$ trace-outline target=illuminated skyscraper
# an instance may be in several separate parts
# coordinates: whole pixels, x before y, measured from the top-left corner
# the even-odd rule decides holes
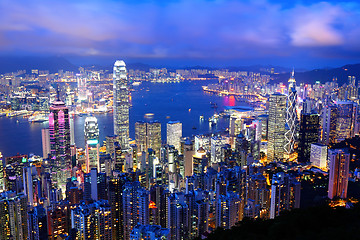
[[[124,223],[123,221],[124,227],[124,239],[126,240],[130,239],[130,235],[133,228],[139,223],[143,225],[149,224],[149,192],[140,186],[140,182],[127,182],[124,187],[123,194],[123,205],[124,213],[123,217]]]
[[[180,153],[181,149],[180,145],[181,146],[180,142],[182,135],[182,123],[179,121],[169,121],[167,124],[167,144],[169,145],[173,145]]]
[[[349,174],[350,154],[347,149],[330,149],[328,153],[330,161],[329,164],[329,177],[328,192],[328,196],[331,200],[336,196],[342,198],[346,198],[347,196],[348,182]]]
[[[27,239],[28,235],[28,225],[27,220],[28,216],[27,212],[28,212],[27,198],[25,194],[21,193],[17,194],[13,192],[4,192],[0,194],[0,240],[17,239]]]
[[[77,229],[77,239],[112,239],[112,235],[111,216],[112,215],[110,206],[106,200],[100,200],[88,205],[83,204],[79,205],[71,211],[71,222],[72,227]]]
[[[311,150],[310,161],[313,166],[324,169],[328,167],[327,164],[327,145],[323,145],[318,143],[314,143],[312,144],[311,145]]]
[[[268,138],[267,161],[279,161],[283,160],[284,156],[284,151],[285,138],[284,140],[285,132],[286,108],[286,101],[287,97],[279,93],[275,93],[270,96],[269,101],[269,109],[268,132]]]
[[[329,145],[331,143],[335,143],[336,139],[336,135],[337,115],[337,110],[336,106],[325,106],[323,110],[322,111],[322,122],[321,127],[322,125],[321,134],[321,143],[325,145]]]
[[[295,87],[296,87],[296,82],[294,76],[294,71],[293,69],[291,76],[288,81],[289,84],[287,101],[286,112],[286,122],[285,143],[284,147],[287,154],[292,154],[294,151],[294,145],[296,140],[297,120],[296,106],[297,94]]]
[[[99,130],[98,126],[97,119],[96,117],[90,116],[85,119],[85,123],[84,130],[85,138],[86,150],[85,148],[86,154],[86,172],[88,173],[93,168],[97,168],[99,172],[100,171],[99,166]]]
[[[298,162],[309,162],[310,160],[311,144],[314,143],[318,142],[319,136],[319,115],[315,113],[309,114],[301,114],[300,123],[299,139],[298,152]]]
[[[59,101],[55,101],[50,108],[49,123],[50,147],[52,164],[54,173],[54,179],[58,187],[65,193],[67,180],[70,176],[71,170],[71,162],[70,139],[70,132],[69,113],[68,109],[63,102]]]
[[[283,172],[279,172],[273,175],[271,187],[271,192],[270,215],[270,219],[273,219],[281,213],[282,211],[300,207],[300,196],[301,184],[294,178],[287,174]]]
[[[241,204],[241,200],[237,194],[230,192],[225,195],[220,195],[217,200],[216,205],[216,227],[220,227],[225,229],[229,229],[235,225],[235,224],[241,220],[240,208]]]
[[[129,103],[128,88],[128,84],[126,66],[124,61],[117,60],[114,65],[113,72],[113,105],[114,127],[114,135],[117,135],[119,139],[119,143],[123,151],[129,149]]]
[[[155,151],[156,155],[159,159],[160,155],[161,141],[161,123],[157,121],[145,122],[143,121],[139,121],[135,123],[135,139],[139,152],[145,152],[147,153],[149,148],[153,149]]]
[[[340,142],[346,138],[350,138],[354,136],[354,130],[357,112],[357,104],[353,102],[349,101],[336,101],[337,112],[336,131],[337,136],[336,137],[336,142]]]
[[[50,142],[49,129],[47,128],[43,128],[45,129],[41,129],[42,137],[42,146],[43,154],[43,158],[46,159],[48,158],[48,154],[50,154],[51,153],[50,148]]]
[[[76,77],[77,77],[78,93],[78,100],[79,102],[87,100],[87,78],[80,74],[77,74]]]

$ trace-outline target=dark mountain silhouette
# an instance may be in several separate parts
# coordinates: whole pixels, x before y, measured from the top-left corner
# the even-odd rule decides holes
[[[26,70],[27,73],[31,72],[32,69],[45,70],[49,70],[50,73],[54,73],[60,70],[69,71],[77,71],[78,67],[74,65],[64,58],[62,57],[34,57],[30,56],[26,57],[4,56],[0,56],[0,73],[4,73],[15,72],[19,70]]]
[[[348,76],[355,76],[358,80],[360,77],[360,64],[350,64],[337,68],[319,69],[315,69],[310,71],[300,72],[295,71],[295,78],[298,83],[308,83],[313,84],[317,81],[320,81],[321,83],[330,82],[335,76],[337,79],[337,81],[340,86],[347,82]],[[274,82],[281,82],[285,83],[289,80],[290,72],[279,74],[280,75],[275,75]]]

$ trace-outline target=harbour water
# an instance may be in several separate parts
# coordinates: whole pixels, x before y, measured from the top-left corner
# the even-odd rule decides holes
[[[183,136],[190,136],[201,133],[205,133],[221,131],[228,127],[228,119],[221,119],[215,126],[211,126],[207,120],[216,112],[222,111],[224,106],[247,105],[243,102],[237,102],[233,96],[220,96],[203,93],[202,86],[207,84],[214,83],[214,81],[185,81],[178,83],[156,83],[144,82],[138,86],[135,86],[135,90],[131,94],[131,98],[132,106],[130,110],[130,137],[134,140],[134,126],[136,121],[145,120],[144,116],[148,113],[154,113],[153,120],[159,120],[162,124],[162,141],[166,142],[166,123],[171,120],[178,120],[182,122],[183,126]],[[48,122],[44,123],[29,123],[27,119],[0,117],[0,151],[5,157],[19,154],[28,154],[33,153],[37,155],[42,155],[41,129],[48,127]],[[111,112],[106,114],[96,114],[98,121],[100,133],[100,143],[104,140],[106,135],[113,135],[113,116]],[[86,117],[76,116],[74,120],[75,134],[75,142],[78,147],[84,147],[84,122]],[[200,120],[200,115],[204,115],[204,120]],[[213,108],[215,104],[218,108]]]

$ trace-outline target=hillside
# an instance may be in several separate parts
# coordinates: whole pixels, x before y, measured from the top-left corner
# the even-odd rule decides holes
[[[300,239],[313,240],[359,239],[358,233],[358,229],[360,229],[360,208],[357,204],[353,209],[338,208],[334,209],[326,206],[309,208],[307,209],[297,209],[290,212],[287,212],[272,220],[252,220],[246,219],[237,226],[229,230],[218,229],[216,230],[208,236],[207,240],[248,240],[252,239],[261,240],[281,240]]]
[[[332,81],[333,77],[337,77],[338,84],[341,85],[347,82],[348,76],[354,76],[358,79],[360,79],[360,64],[350,64],[338,68],[320,69],[315,69],[310,71],[300,72],[295,71],[295,76],[297,83],[308,83],[313,84],[317,81],[320,81],[322,83]],[[276,77],[274,82],[281,82],[285,83],[289,80],[290,72],[280,74]]]

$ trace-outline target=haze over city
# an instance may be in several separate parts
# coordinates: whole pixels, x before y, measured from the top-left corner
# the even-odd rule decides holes
[[[359,62],[360,46],[359,42],[360,34],[360,26],[356,23],[360,21],[360,4],[355,1],[281,1],[277,0],[233,1],[180,0],[172,1],[114,1],[110,0],[100,1],[69,1],[47,1],[43,0],[29,1],[22,0],[16,1],[5,0],[0,2],[0,54],[4,56],[63,56],[76,64],[97,64],[110,65],[119,56],[130,62],[140,62],[160,66],[183,66],[200,65],[221,67],[239,65],[267,64],[310,69],[354,63]]]

